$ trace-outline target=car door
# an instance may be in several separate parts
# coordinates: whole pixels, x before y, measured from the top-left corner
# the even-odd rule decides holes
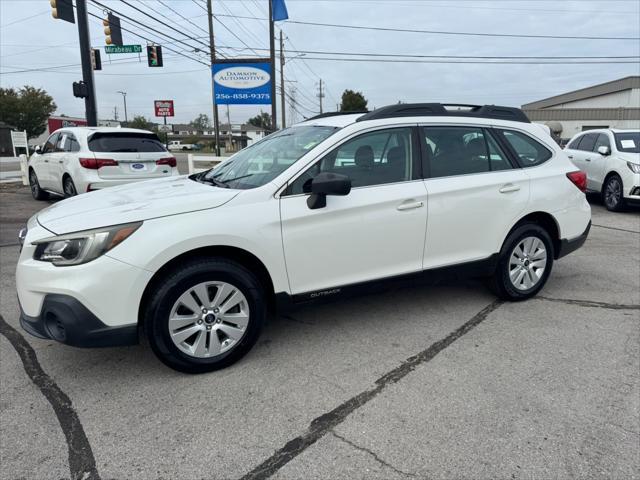
[[[57,193],[63,193],[63,189],[62,180],[64,172],[64,166],[70,145],[70,141],[71,133],[66,131],[59,131],[59,135],[55,145],[55,149],[49,157],[49,171],[50,189]]]
[[[592,132],[593,133],[588,133],[583,136],[578,146],[578,150],[574,153],[574,157],[572,160],[579,169],[587,174],[587,188],[591,190],[593,189],[593,183],[589,181],[590,176],[589,172],[592,171],[591,164],[594,154],[593,150],[599,134]]]
[[[56,145],[59,138],[59,132],[54,132],[47,140],[40,154],[31,165],[37,176],[41,188],[47,190],[51,190],[53,183],[51,179],[50,164],[56,149]]]
[[[607,133],[599,133],[593,148],[593,151],[586,162],[586,168],[588,188],[595,191],[601,191],[603,185],[607,162],[610,158],[611,148],[611,143]],[[597,151],[600,146],[606,146],[609,150],[609,155],[603,155]]]
[[[426,221],[426,191],[421,178],[417,132],[414,126],[380,129],[360,134],[347,140],[323,157],[290,183],[280,199],[283,245],[289,280],[292,294],[310,293],[320,295],[327,289],[414,272],[421,271]],[[311,209],[307,204],[312,179],[321,172],[331,172],[348,176],[353,184],[350,193],[344,196],[327,196],[324,208]]]
[[[428,269],[487,259],[501,248],[505,233],[526,207],[529,196],[529,180],[524,170],[515,166],[490,129],[478,126],[447,125],[422,125],[420,131],[423,144],[425,165],[425,184],[428,195],[428,222],[423,267]]]
[[[567,156],[579,169],[584,171],[584,159],[579,152],[579,145],[585,135],[583,134],[574,138],[565,148],[565,152]]]

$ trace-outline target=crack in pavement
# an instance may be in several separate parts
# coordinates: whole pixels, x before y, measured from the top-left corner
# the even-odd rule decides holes
[[[312,420],[306,432],[301,435],[290,440],[270,457],[243,476],[240,480],[248,480],[265,479],[270,477],[345,420],[350,414],[370,401],[390,385],[398,382],[418,367],[430,361],[439,353],[481,323],[495,310],[501,306],[504,302],[500,300],[495,300],[480,311],[461,326],[419,353],[406,359],[398,366],[375,381],[375,386],[356,395],[347,400],[329,412],[319,416]]]
[[[338,434],[333,430],[329,431],[333,436],[356,449],[366,453],[372,456],[377,462],[386,467],[401,475],[416,478],[425,478],[413,473],[403,471],[399,469],[388,463],[379,457],[376,453],[369,449],[356,444],[344,437]]]
[[[601,228],[614,230],[632,233],[640,234],[640,231],[638,231],[627,229],[615,227],[606,226],[597,224],[592,224],[593,227],[597,227]]]
[[[618,304],[584,300],[568,299],[564,299],[540,296],[536,296],[530,300],[537,300],[555,302],[592,308],[600,308],[618,310],[640,310],[640,305],[636,304]]]
[[[69,397],[64,393],[50,376],[44,372],[38,360],[34,350],[21,334],[7,323],[1,314],[0,316],[0,333],[9,341],[20,357],[25,371],[32,381],[51,405],[57,417],[66,439],[69,465],[72,480],[96,480],[100,479],[91,447],[78,416]]]

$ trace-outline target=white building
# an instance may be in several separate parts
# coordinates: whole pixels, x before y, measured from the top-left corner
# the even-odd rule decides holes
[[[523,105],[522,108],[531,121],[548,125],[555,134],[563,140],[567,140],[577,133],[594,128],[619,128],[626,129],[631,128],[640,129],[640,76],[630,76],[624,78],[573,91]]]

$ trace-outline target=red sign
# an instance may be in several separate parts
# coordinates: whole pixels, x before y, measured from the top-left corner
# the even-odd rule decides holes
[[[174,117],[174,105],[173,100],[154,100],[155,116],[158,117]]]
[[[48,117],[48,131],[50,134],[61,128],[73,127],[82,126],[87,126],[86,120],[82,119],[66,117]]]

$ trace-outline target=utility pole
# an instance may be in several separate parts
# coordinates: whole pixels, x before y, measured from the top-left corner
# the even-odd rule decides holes
[[[229,105],[227,105],[226,112],[229,130],[228,131],[228,138],[229,150],[233,152],[232,135],[232,128],[231,124],[230,117]]]
[[[285,60],[284,51],[284,44],[283,33],[280,29],[280,75],[281,97],[281,113],[282,119],[281,121],[282,129],[286,128],[285,102],[285,98],[286,92],[285,88],[284,71]]]
[[[325,95],[323,91],[323,82],[321,78],[319,81],[319,92],[317,96],[318,96],[319,100],[319,109],[321,115],[323,112],[323,99]]]
[[[117,121],[118,121],[118,115],[117,106],[114,106],[114,120]]]
[[[291,87],[289,97],[290,95],[290,110],[289,112],[290,124],[295,124],[297,121],[296,109],[297,103],[297,91],[296,87]]]
[[[83,80],[86,86],[87,95],[85,98],[85,113],[88,126],[97,126],[97,112],[95,90],[94,80],[91,56],[91,50],[86,0],[77,0],[76,5],[78,24],[78,29]]]
[[[275,80],[276,76],[275,67],[275,39],[273,13],[273,1],[269,0],[269,7],[268,11],[269,17],[270,55],[270,59],[271,95],[271,126],[272,132],[276,131],[277,127],[276,104],[276,95]]]
[[[127,110],[126,97],[127,93],[123,91],[117,91],[117,93],[119,93],[123,95],[124,109],[125,119],[125,123],[129,124],[128,123],[128,119]]]
[[[213,116],[215,140],[215,151],[217,156],[220,156],[220,147],[219,143],[220,139],[219,132],[219,114],[218,105],[215,98],[215,84],[213,74],[213,67],[215,63],[215,47],[213,25],[212,0],[207,0],[208,23],[210,46],[210,54],[211,72],[213,103]]]

